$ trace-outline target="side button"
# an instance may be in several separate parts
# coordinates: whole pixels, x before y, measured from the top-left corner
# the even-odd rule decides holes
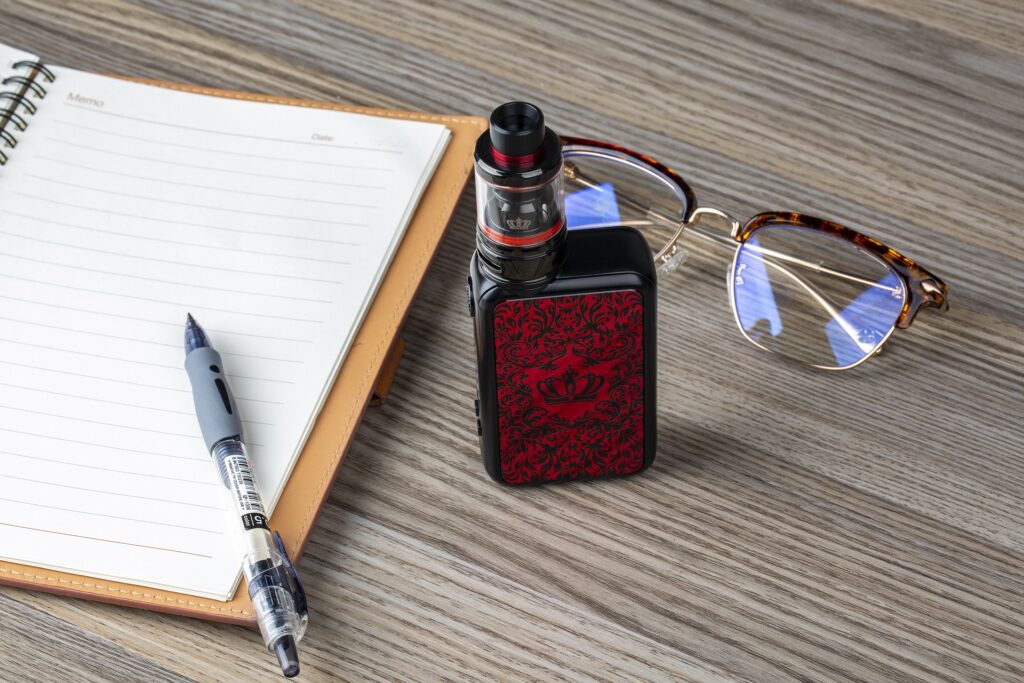
[[[472,284],[471,279],[467,278],[466,290],[467,304],[468,312],[470,317],[475,317],[475,309],[474,305],[473,298]]]
[[[482,425],[479,419],[477,419],[477,428],[478,436],[482,436]]]

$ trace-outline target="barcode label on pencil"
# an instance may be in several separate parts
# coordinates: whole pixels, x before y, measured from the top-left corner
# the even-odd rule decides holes
[[[242,455],[233,455],[225,458],[222,465],[224,474],[230,483],[229,488],[235,496],[238,509],[244,515],[251,513],[257,514],[261,517],[266,517],[260,498],[247,458]],[[246,528],[250,528],[247,523]]]

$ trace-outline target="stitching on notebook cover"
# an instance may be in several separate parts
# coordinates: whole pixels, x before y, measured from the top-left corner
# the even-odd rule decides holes
[[[0,573],[19,576],[33,583],[45,583],[66,584],[96,592],[104,591],[126,595],[138,600],[176,604],[212,611],[227,612],[249,617],[254,616],[251,611],[169,597],[97,583],[72,580],[46,574],[32,574],[0,567]],[[466,124],[476,127],[477,119],[473,117],[464,118],[439,115],[422,115],[400,112],[378,112],[347,105],[324,104],[304,101],[290,102],[294,106],[330,110],[339,110],[370,115],[429,121],[441,121],[459,124]],[[285,103],[278,98],[239,94],[175,84],[160,84],[160,87],[200,94],[211,94],[239,100],[252,100],[269,103]],[[319,500],[341,454],[342,443],[338,442],[333,458],[328,465],[318,487],[314,501]],[[299,538],[305,538],[311,525],[310,517],[315,503],[311,503],[306,512]],[[450,206],[454,206],[454,199],[464,185],[457,181],[448,193],[447,198]],[[388,324],[388,337],[396,329],[398,316],[397,311]],[[417,264],[417,271],[421,270],[424,263],[432,252],[422,252]],[[362,377],[360,392],[366,392],[370,375],[369,371]],[[343,434],[350,429],[359,410],[351,412]],[[375,352],[373,365],[377,364],[385,344],[381,343]],[[404,299],[412,288],[412,283],[408,281],[402,295]],[[440,218],[434,225],[434,233],[442,226]],[[292,554],[297,553],[299,545],[297,540],[293,545]]]
[[[175,598],[170,598],[142,591],[128,590],[115,586],[108,586],[96,583],[65,579],[58,576],[33,574],[5,568],[0,568],[0,573],[5,573],[20,576],[35,583],[47,582],[52,583],[67,584],[97,591],[117,592],[138,599],[140,596],[154,601],[162,601],[170,604],[174,603],[218,611],[235,613],[246,616],[252,616],[252,612],[242,609],[242,610]]]

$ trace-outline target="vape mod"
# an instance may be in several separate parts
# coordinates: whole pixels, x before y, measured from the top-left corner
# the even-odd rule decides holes
[[[491,477],[504,484],[527,484],[631,474],[646,468],[654,459],[656,437],[655,381],[656,275],[649,247],[640,232],[622,226],[568,232],[564,212],[561,146],[557,135],[545,126],[542,112],[530,103],[514,102],[499,106],[490,117],[490,130],[479,137],[475,153],[477,209],[477,248],[470,265],[468,303],[474,322],[478,364],[477,424],[485,466]]]

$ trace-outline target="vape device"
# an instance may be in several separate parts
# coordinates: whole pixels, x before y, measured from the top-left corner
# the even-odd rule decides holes
[[[494,480],[513,485],[625,475],[641,471],[653,461],[656,443],[655,371],[656,353],[656,274],[650,250],[643,236],[632,228],[610,227],[568,232],[563,207],[561,146],[557,135],[545,126],[541,110],[530,104],[515,101],[498,107],[491,115],[490,130],[479,137],[475,153],[477,208],[477,248],[471,262],[468,289],[469,309],[474,321],[478,368],[477,419],[485,468]]]

